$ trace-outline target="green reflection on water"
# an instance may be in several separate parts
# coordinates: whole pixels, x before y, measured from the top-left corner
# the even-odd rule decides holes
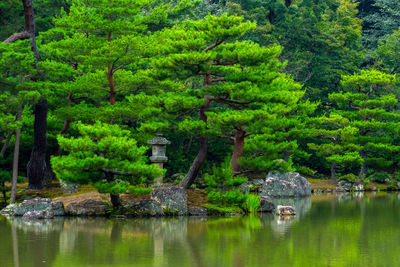
[[[36,222],[28,223],[19,219],[7,220],[0,216],[0,266],[78,266],[193,266],[400,266],[400,194],[387,194],[379,196],[317,196],[312,199],[302,199],[294,202],[278,200],[279,204],[295,204],[299,215],[294,218],[281,218],[272,214],[264,214],[260,217],[256,216],[224,218],[185,218],[109,220],[105,219],[61,218],[45,222]]]

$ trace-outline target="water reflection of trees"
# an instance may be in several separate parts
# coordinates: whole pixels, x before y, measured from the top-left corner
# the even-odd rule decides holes
[[[0,234],[4,240],[0,246],[1,257],[0,266],[16,266],[12,256],[15,249],[9,244],[16,244],[20,266],[97,266],[101,265],[114,266],[278,266],[328,266],[334,263],[343,266],[366,266],[371,262],[378,265],[379,257],[382,265],[394,265],[399,246],[400,230],[397,226],[400,219],[400,204],[397,193],[389,196],[375,196],[360,198],[333,198],[311,204],[309,199],[294,203],[282,203],[296,206],[299,215],[287,221],[273,214],[265,214],[258,216],[223,218],[189,218],[183,217],[160,219],[120,219],[110,220],[99,218],[68,218],[38,223],[28,223],[21,220],[4,221],[0,219]],[[12,226],[17,238],[13,241]]]

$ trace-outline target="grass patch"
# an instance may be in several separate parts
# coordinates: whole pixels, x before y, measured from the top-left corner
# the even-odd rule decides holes
[[[369,184],[365,186],[365,190],[373,190],[374,188],[374,186],[377,190],[382,191],[386,191],[390,189],[392,189],[390,184],[385,184],[373,182],[370,182]]]
[[[329,179],[317,179],[307,178],[307,179],[311,184],[312,190],[324,190],[329,189],[333,190],[336,188],[337,182],[337,181]]]

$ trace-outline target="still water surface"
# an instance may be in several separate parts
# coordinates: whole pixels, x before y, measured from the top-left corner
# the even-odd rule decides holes
[[[65,266],[69,267],[92,266],[171,266],[175,267],[186,266],[299,266],[400,266],[400,194],[385,194],[383,195],[348,196],[321,195],[287,204],[295,204],[299,214],[293,219],[283,219],[271,214],[265,214],[259,217],[255,216],[224,218],[194,218],[140,219],[107,219],[59,218],[46,222],[27,223],[19,219],[7,220],[0,216],[0,267],[17,266]]]

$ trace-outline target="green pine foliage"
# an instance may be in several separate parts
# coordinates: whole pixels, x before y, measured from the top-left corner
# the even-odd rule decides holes
[[[358,132],[352,143],[359,146],[358,150],[363,162],[361,166],[360,176],[367,175],[367,169],[370,167],[378,170],[396,166],[398,162],[394,161],[396,155],[400,148],[394,141],[400,129],[399,115],[395,110],[398,101],[394,93],[396,79],[394,75],[383,73],[374,69],[361,71],[359,74],[350,75],[342,77],[342,84],[345,90],[339,93],[334,93],[329,96],[332,101],[337,104],[337,109],[333,113],[344,117],[349,120],[349,126],[356,128]]]
[[[151,165],[147,164],[147,158],[144,154],[148,148],[143,146],[138,146],[137,141],[131,137],[130,131],[121,129],[118,125],[111,125],[98,122],[93,125],[86,125],[82,123],[75,124],[80,136],[68,138],[60,135],[57,139],[60,146],[67,154],[54,157],[51,158],[52,167],[58,178],[70,183],[92,184],[102,193],[109,193],[112,195],[117,195],[127,192],[130,185],[136,185],[151,184],[154,178],[158,177],[163,175],[163,170],[159,169],[157,165]]]
[[[34,105],[41,99],[48,100],[47,140],[52,167],[59,178],[69,182],[94,184],[100,192],[111,193],[114,204],[118,205],[117,196],[122,193],[147,194],[152,180],[163,172],[147,162],[147,141],[160,132],[172,142],[167,148],[168,162],[165,166],[168,180],[174,175],[185,176],[198,155],[205,156],[197,173],[197,186],[209,188],[211,200],[219,205],[234,204],[252,212],[258,201],[252,196],[245,197],[233,189],[246,180],[245,174],[263,175],[270,170],[297,171],[314,177],[329,176],[334,179],[354,180],[357,175],[363,180],[381,180],[383,170],[391,176],[399,170],[400,157],[398,83],[395,74],[399,73],[400,52],[399,3],[388,0],[316,0],[286,1],[256,0],[252,1],[142,0],[89,1],[85,0],[34,0],[38,52],[41,60],[36,62],[28,39],[0,45],[0,185],[9,180],[13,158],[14,132],[21,127],[20,169],[24,169],[33,145]],[[22,1],[6,0],[0,2],[0,36],[4,41],[9,35],[24,30]]]

